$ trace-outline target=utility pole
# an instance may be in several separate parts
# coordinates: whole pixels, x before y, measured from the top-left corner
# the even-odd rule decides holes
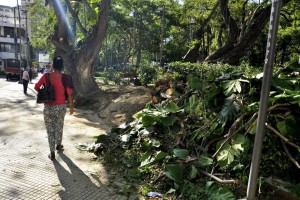
[[[27,14],[27,10],[23,10],[24,13],[25,11],[25,18],[26,34],[25,33],[26,41],[26,55],[27,67],[29,67],[30,54],[29,41],[28,27]]]
[[[17,34],[16,19],[16,7],[13,8],[14,14],[14,38],[15,52],[15,59],[17,60],[18,59],[17,44]]]
[[[282,0],[272,0],[272,5],[270,17],[269,31],[268,36],[267,46],[265,60],[264,68],[263,81],[261,91],[261,96],[258,116],[257,123],[255,139],[250,170],[248,185],[247,192],[247,200],[256,200],[255,196],[257,187],[257,182],[259,167],[260,160],[262,148],[263,140],[265,129],[265,123],[267,115],[268,107],[268,101],[270,89],[272,78],[272,74],[275,54],[277,34],[278,30],[280,15],[282,4]]]
[[[22,72],[21,67],[22,69],[22,64],[21,49],[21,43],[22,45],[21,36],[21,21],[20,10],[18,0],[17,1],[18,14],[19,22],[19,32],[20,42],[19,47],[20,61],[19,59],[20,66],[19,64],[20,72],[20,79],[19,83],[23,82],[22,81],[22,75],[21,70]]]

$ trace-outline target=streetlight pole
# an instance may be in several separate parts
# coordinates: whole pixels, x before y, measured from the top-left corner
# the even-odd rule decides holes
[[[30,54],[29,45],[29,37],[28,30],[27,15],[27,10],[22,10],[25,14],[25,21],[26,31],[25,29],[26,33],[25,35],[26,39],[26,55],[27,67],[29,67]]]
[[[282,7],[282,0],[272,0],[272,6],[271,11],[268,37],[265,62],[264,68],[263,81],[261,91],[261,96],[258,116],[256,132],[251,164],[248,184],[247,193],[247,200],[254,200],[256,192],[259,165],[261,154],[263,140],[265,129],[265,123],[267,115],[268,105],[268,101],[271,83],[272,79],[272,75],[274,60],[276,46],[276,42],[279,23],[281,7]]]
[[[17,34],[16,19],[16,8],[15,7],[13,8],[14,14],[14,38],[15,52],[15,59],[17,60],[18,59],[17,44]]]
[[[20,82],[22,82],[22,75],[21,71],[22,65],[21,48],[22,43],[21,38],[22,40],[21,35],[21,21],[20,10],[18,0],[17,1],[18,14],[19,22],[19,32],[20,42],[19,47],[20,61],[19,59],[20,66],[19,64],[20,70]]]

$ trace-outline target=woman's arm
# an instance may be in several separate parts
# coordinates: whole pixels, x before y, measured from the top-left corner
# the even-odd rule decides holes
[[[69,94],[68,97],[69,105],[70,109],[69,107],[70,111],[70,115],[72,115],[74,111],[74,105],[73,98],[72,94]]]
[[[45,75],[43,75],[35,85],[34,89],[37,91],[39,91],[39,90],[43,83],[44,85],[45,81]]]

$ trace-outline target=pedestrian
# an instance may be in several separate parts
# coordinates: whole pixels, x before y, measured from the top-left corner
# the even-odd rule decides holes
[[[28,71],[29,75],[29,82],[32,83],[33,74],[33,70],[31,66],[29,69],[29,73]]]
[[[25,68],[22,75],[22,81],[24,94],[27,94],[27,91],[29,79],[29,74],[27,70],[27,68]]]
[[[70,102],[69,103],[69,112],[71,116],[74,111],[72,93],[73,95],[73,84],[71,75],[63,74],[62,71],[64,66],[63,59],[59,56],[53,57],[53,67],[54,71],[49,73],[50,77],[50,84],[54,87],[55,95],[55,101],[46,103],[44,103],[44,108],[43,112],[45,125],[47,131],[49,147],[50,149],[50,153],[48,157],[52,160],[56,159],[55,158],[55,147],[58,152],[59,151],[63,150],[62,140],[63,132],[64,119],[66,112],[66,101]],[[46,74],[43,74],[39,81],[36,83],[34,88],[38,91],[42,85],[46,83]]]
[[[51,72],[51,63],[48,63],[46,66],[46,67],[43,72],[43,74],[50,72]]]

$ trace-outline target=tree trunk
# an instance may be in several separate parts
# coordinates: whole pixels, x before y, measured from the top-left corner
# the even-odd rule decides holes
[[[270,4],[254,13],[250,19],[252,20],[246,25],[250,26],[247,29],[243,26],[243,30],[239,30],[234,19],[231,17],[228,6],[228,0],[218,0],[204,24],[206,26],[208,22],[211,18],[215,10],[216,5],[220,5],[222,15],[225,23],[229,29],[229,34],[228,39],[224,45],[206,57],[205,60],[207,62],[223,62],[233,64],[238,64],[241,58],[246,55],[252,43],[253,45],[260,34],[268,22],[270,17],[271,7],[272,5]],[[195,62],[200,59],[199,51],[200,45],[195,45],[193,49],[190,49],[184,57],[185,61]],[[200,40],[203,37],[199,34],[204,34],[204,30],[203,25],[194,36]],[[282,0],[282,6],[284,6],[292,0]],[[221,44],[220,40],[218,44]]]
[[[200,40],[197,44],[195,44],[194,48],[188,50],[188,51],[184,57],[183,56],[184,61],[189,62],[197,62],[197,61],[199,58],[199,50],[201,46],[201,42],[200,42],[203,36],[205,31],[205,28],[208,24],[211,19],[215,13],[219,4],[219,0],[217,0],[214,6],[209,15],[206,19],[201,25],[199,29],[197,29],[193,35],[196,39]]]
[[[266,7],[262,9],[255,13],[254,14],[253,18],[251,25],[248,29],[248,32],[245,32],[238,42],[237,41],[230,38],[229,39],[225,45],[208,56],[205,60],[205,61],[210,62],[222,62],[232,64],[238,64],[240,60],[243,56],[245,56],[248,51],[251,44],[254,44],[259,35],[260,35],[268,22],[270,17],[271,8],[271,4]],[[282,6],[286,5],[287,3],[291,1],[292,0],[282,0]],[[224,0],[220,0],[220,4],[221,8],[223,6],[228,6],[226,5],[221,3]]]
[[[66,16],[62,14],[60,9],[61,5],[57,1],[51,0],[50,2],[55,11],[58,20],[56,30],[54,34],[51,38],[52,43],[56,46],[55,55],[60,55],[63,57],[65,65],[65,72],[72,74],[75,90],[75,95],[77,103],[80,102],[84,103],[85,102],[92,98],[95,94],[99,92],[100,90],[93,76],[93,71],[97,57],[102,45],[104,38],[107,26],[108,15],[110,10],[110,6],[111,0],[102,0],[98,6],[100,11],[98,15],[98,21],[86,36],[83,42],[75,48],[74,47],[72,41],[73,41],[72,34],[68,32],[68,25],[65,20]]]

